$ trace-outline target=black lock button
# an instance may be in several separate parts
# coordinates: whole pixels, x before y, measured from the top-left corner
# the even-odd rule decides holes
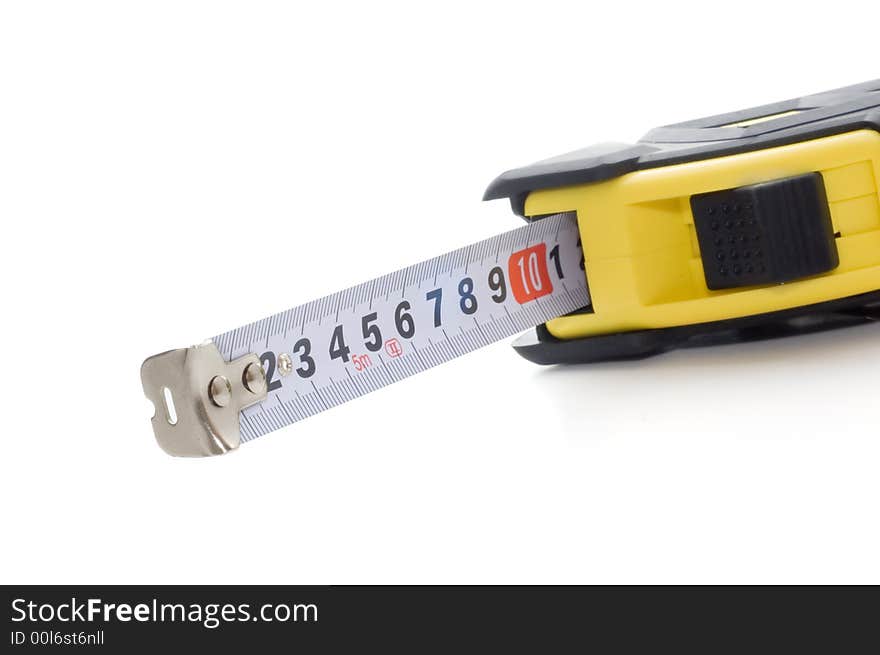
[[[707,287],[714,290],[786,282],[826,272],[838,267],[839,259],[823,180],[819,172],[693,196],[690,200]]]

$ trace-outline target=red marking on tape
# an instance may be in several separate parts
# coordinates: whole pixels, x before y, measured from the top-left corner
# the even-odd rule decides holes
[[[552,293],[553,289],[547,266],[547,244],[541,243],[529,248],[515,252],[510,257],[508,263],[508,279],[515,299],[520,305]]]
[[[396,338],[391,338],[386,341],[385,346],[385,350],[388,355],[393,358],[399,357],[402,353],[402,349],[399,342]]]

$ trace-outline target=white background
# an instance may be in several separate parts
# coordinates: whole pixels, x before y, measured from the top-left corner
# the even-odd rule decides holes
[[[636,363],[545,369],[525,362],[504,342],[246,445],[233,455],[201,460],[171,459],[155,445],[139,377],[141,360],[520,224],[504,201],[481,203],[483,188],[503,170],[600,141],[632,141],[652,127],[879,78],[876,8],[740,2],[720,10],[713,3],[558,3],[400,3],[112,2],[5,3],[0,11],[0,204],[5,362],[0,460],[0,582],[13,583],[880,582],[878,378],[880,326],[767,343],[684,352]]]

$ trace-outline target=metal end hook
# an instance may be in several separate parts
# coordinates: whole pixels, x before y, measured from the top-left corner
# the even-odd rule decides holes
[[[154,414],[151,421],[156,439],[163,450],[174,456],[193,457],[219,455],[238,448],[240,441],[239,415],[241,410],[267,398],[267,385],[265,373],[256,354],[249,354],[227,363],[213,343],[209,342],[201,345],[164,352],[146,359],[141,366],[141,379],[145,394],[154,406]]]

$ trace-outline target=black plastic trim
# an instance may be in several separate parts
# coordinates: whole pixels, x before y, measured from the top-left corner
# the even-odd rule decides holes
[[[633,171],[676,164],[768,148],[863,129],[880,130],[880,79],[817,94],[658,128],[651,131],[634,144],[604,144],[579,150],[503,173],[492,182],[484,193],[484,200],[509,197],[514,213],[524,215],[525,200],[531,191],[608,180]],[[741,127],[721,127],[727,125],[797,109],[796,114]]]
[[[588,363],[641,359],[678,349],[738,343],[810,333],[863,324],[880,319],[880,290],[801,307],[719,321],[660,329],[642,330],[594,336],[570,340],[561,340],[552,336],[544,325],[538,326],[535,332],[524,333],[513,345],[514,349],[527,360],[541,365]]]

